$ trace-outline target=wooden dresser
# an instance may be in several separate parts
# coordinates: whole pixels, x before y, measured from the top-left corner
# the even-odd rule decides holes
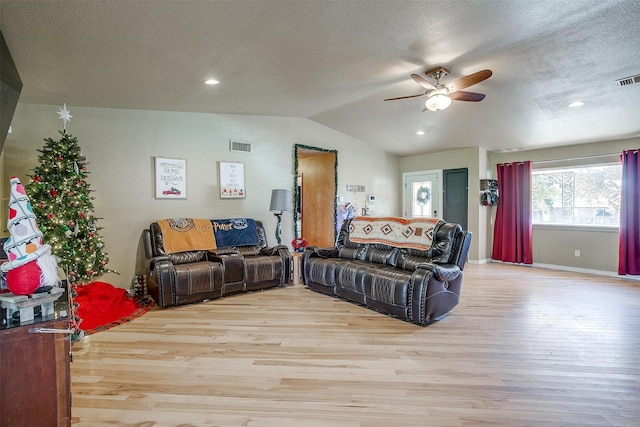
[[[15,427],[54,426],[71,426],[70,337],[68,333],[55,333],[50,330],[67,330],[69,326],[69,305],[66,291],[55,304],[54,313],[44,316],[37,316],[32,320],[23,323],[5,319],[6,310],[2,310],[2,323],[0,327],[0,426]]]

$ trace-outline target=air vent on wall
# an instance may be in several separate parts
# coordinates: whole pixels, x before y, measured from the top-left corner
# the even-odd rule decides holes
[[[251,152],[251,144],[247,143],[238,142],[234,141],[230,141],[230,151],[234,152]]]
[[[620,86],[624,86],[636,83],[640,83],[640,75],[636,75],[629,77],[625,78],[616,80],[617,85]]]

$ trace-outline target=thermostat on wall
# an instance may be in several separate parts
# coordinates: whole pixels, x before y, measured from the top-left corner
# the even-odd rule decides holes
[[[375,202],[376,200],[376,196],[374,195],[368,195],[368,201],[371,202]]]

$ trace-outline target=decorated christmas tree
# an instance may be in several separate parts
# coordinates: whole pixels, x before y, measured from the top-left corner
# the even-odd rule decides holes
[[[99,218],[94,216],[93,196],[87,178],[88,173],[86,158],[81,153],[77,138],[66,132],[66,123],[72,117],[64,104],[58,113],[64,124],[64,130],[60,131],[61,139],[46,138],[44,147],[40,149],[38,158],[39,166],[35,167],[30,181],[26,186],[38,224],[54,254],[58,259],[58,266],[64,270],[70,283],[74,285],[81,285],[91,282],[94,278],[113,271],[107,268],[108,257],[99,233],[101,229],[97,224]]]

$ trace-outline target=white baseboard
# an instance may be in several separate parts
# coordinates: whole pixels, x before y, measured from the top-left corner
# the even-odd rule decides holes
[[[473,264],[478,265],[485,264],[491,262],[491,260],[490,258],[487,258],[479,260],[473,260],[469,259],[466,261],[470,264]]]
[[[560,265],[538,263],[534,263],[529,265],[523,264],[514,264],[516,265],[531,267],[573,272],[617,278],[625,280],[640,282],[640,276],[624,275],[618,275],[616,272],[583,268]],[[507,264],[513,264],[513,263],[504,262],[492,259],[488,262]]]

